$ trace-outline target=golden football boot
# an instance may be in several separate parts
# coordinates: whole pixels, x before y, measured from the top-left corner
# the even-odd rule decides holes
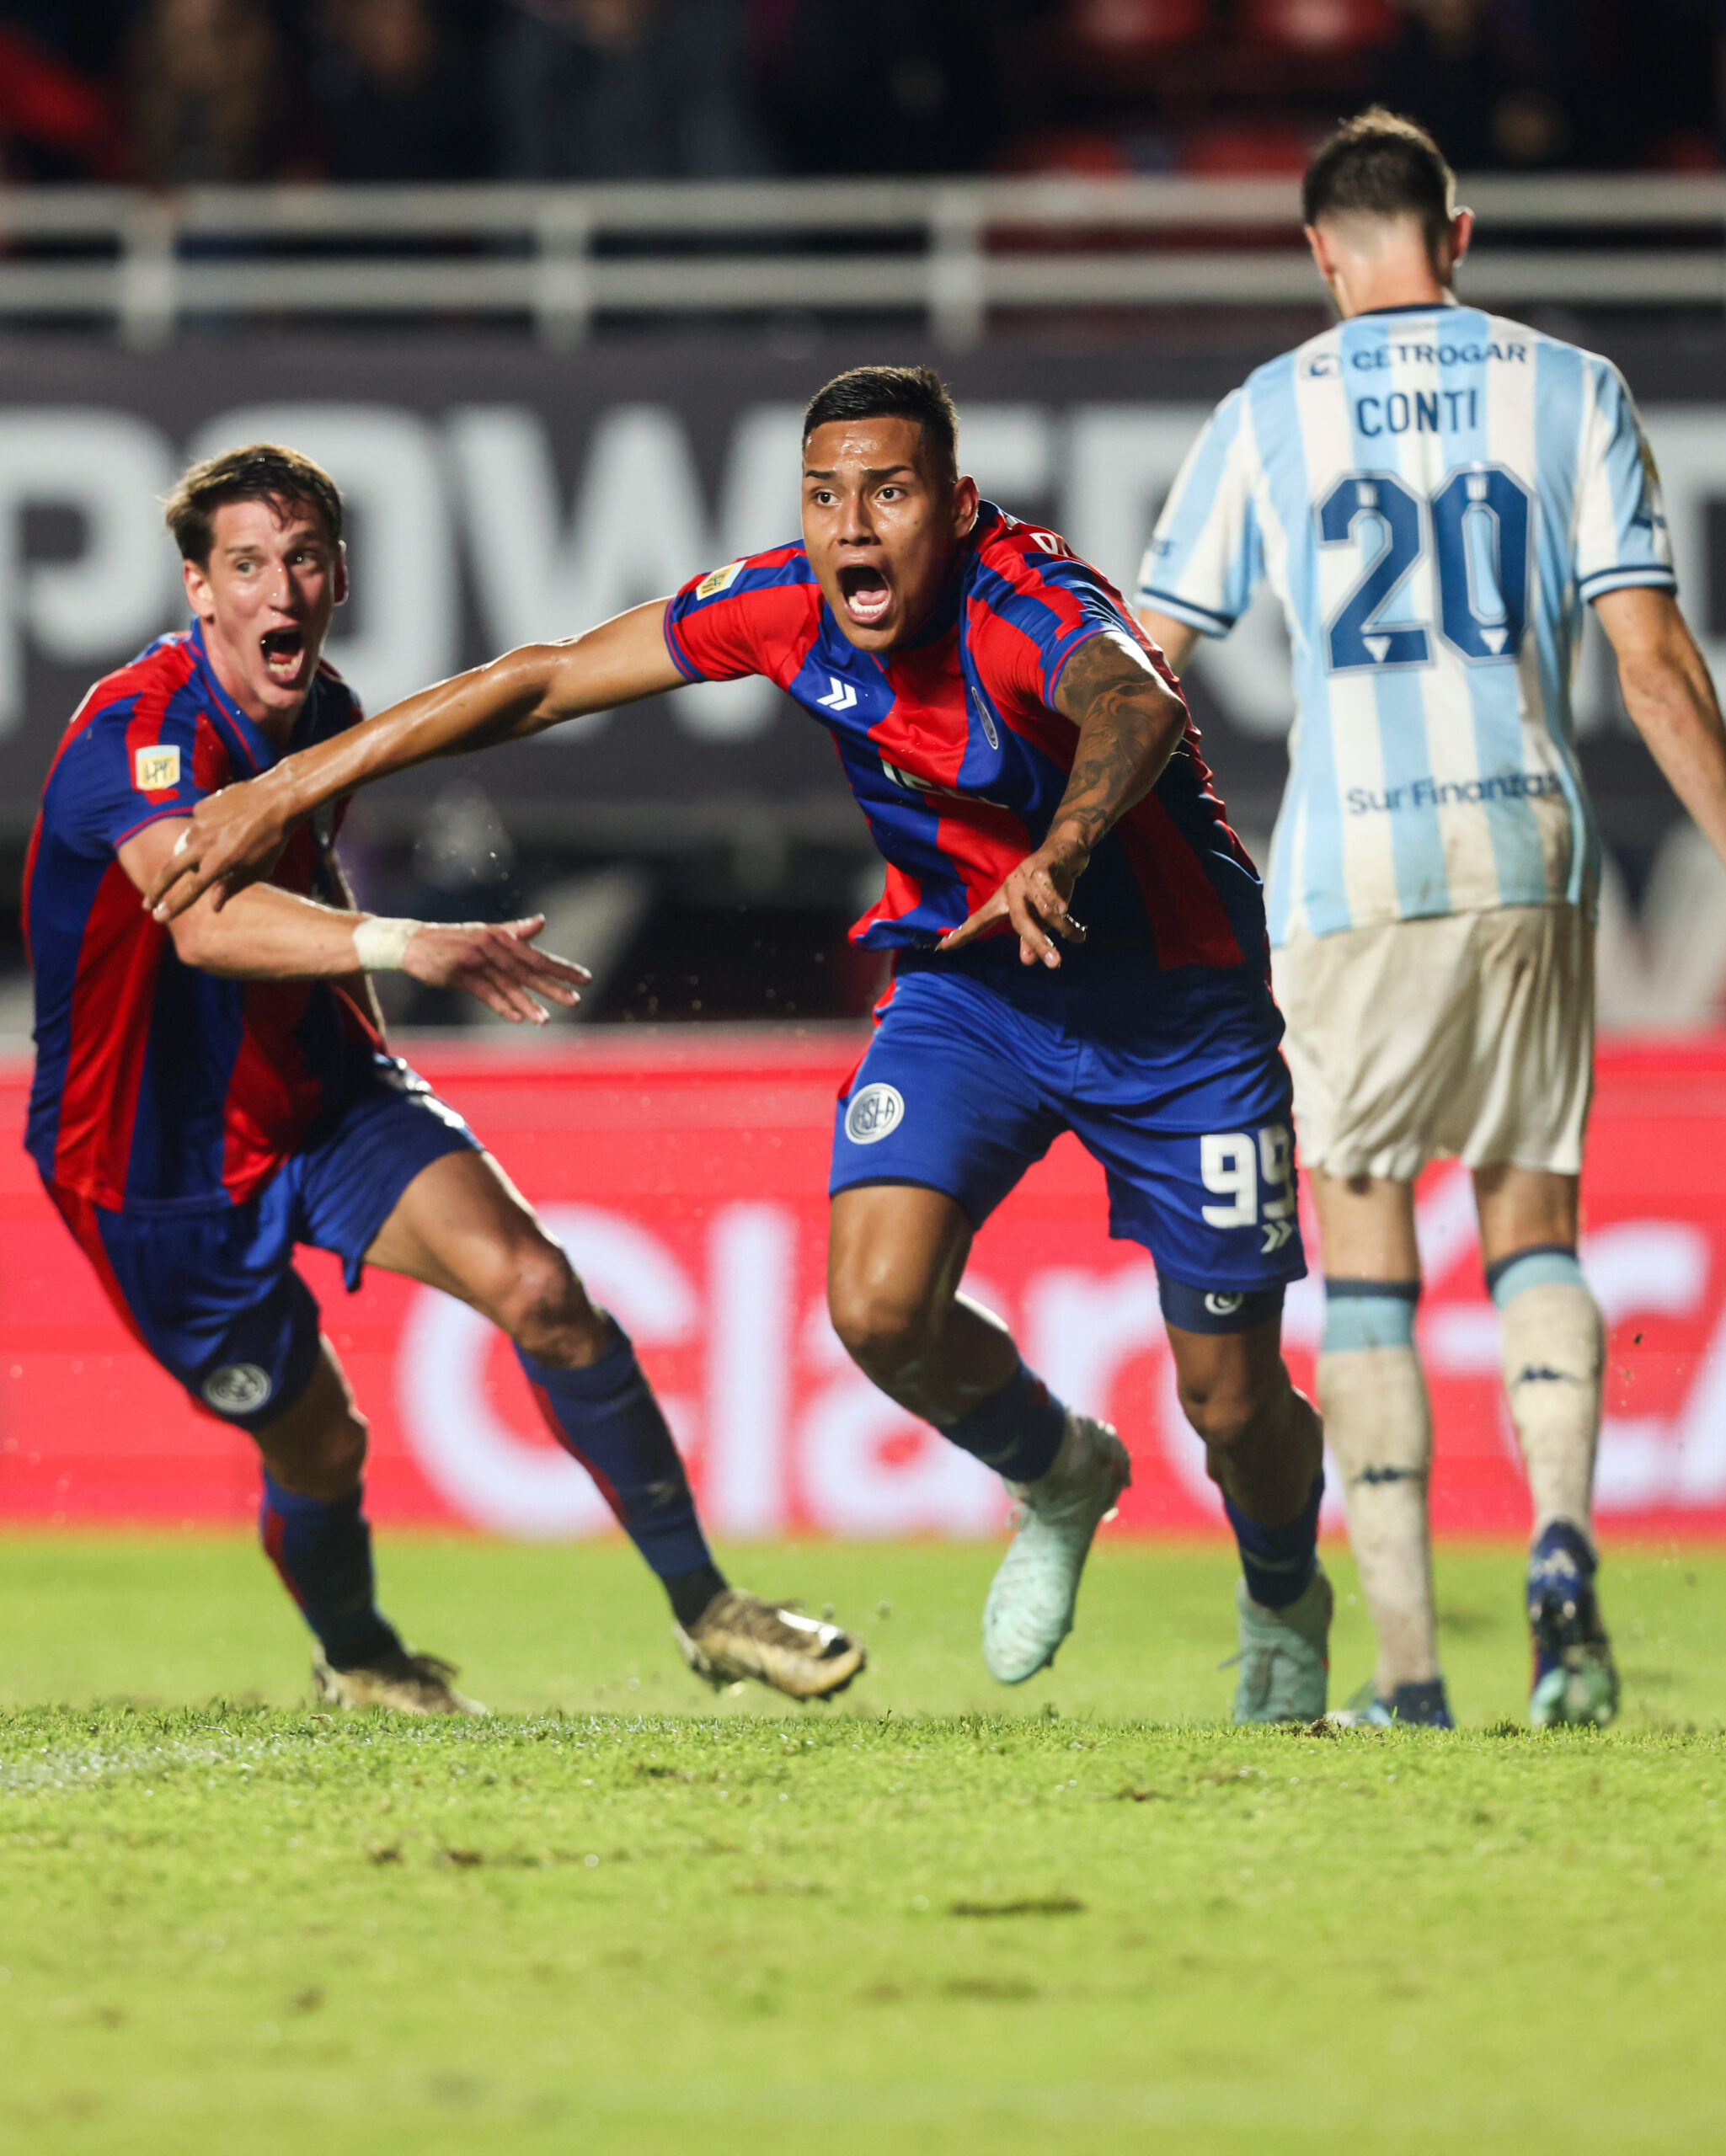
[[[320,1659],[312,1667],[318,1698],[327,1704],[353,1709],[370,1709],[415,1715],[486,1716],[488,1709],[455,1689],[456,1666],[434,1655],[397,1650],[366,1665],[339,1669]]]
[[[832,1623],[810,1619],[789,1605],[771,1603],[738,1589],[728,1588],[714,1597],[692,1625],[675,1628],[679,1646],[692,1671],[717,1689],[745,1679],[756,1680],[794,1699],[829,1699],[845,1689],[867,1665],[864,1646]]]

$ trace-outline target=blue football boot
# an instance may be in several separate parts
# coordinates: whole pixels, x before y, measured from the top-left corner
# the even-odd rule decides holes
[[[1527,1607],[1534,1659],[1529,1721],[1536,1728],[1565,1724],[1604,1726],[1616,1718],[1619,1698],[1618,1678],[1593,1584],[1598,1561],[1584,1534],[1570,1523],[1558,1521],[1546,1528],[1531,1550],[1527,1577]]]
[[[1445,1730],[1455,1728],[1442,1676],[1431,1680],[1405,1682],[1396,1686],[1388,1698],[1378,1694],[1371,1681],[1330,1718],[1340,1726],[1388,1726],[1397,1724]]]

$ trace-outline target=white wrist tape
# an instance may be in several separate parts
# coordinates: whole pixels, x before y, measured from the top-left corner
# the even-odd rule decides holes
[[[408,943],[423,924],[415,920],[368,916],[359,921],[351,934],[358,968],[367,972],[402,970]]]

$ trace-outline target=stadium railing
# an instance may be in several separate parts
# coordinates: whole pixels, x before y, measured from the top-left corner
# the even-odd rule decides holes
[[[187,320],[516,320],[553,344],[576,344],[601,318],[916,313],[949,349],[976,343],[992,312],[1309,305],[1315,295],[1291,181],[1147,177],[528,186],[515,184],[194,189],[167,195],[110,188],[47,187],[0,192],[0,325],[76,323],[112,327],[134,349],[159,347]],[[1464,275],[1466,296],[1483,303],[1726,308],[1726,180],[1702,175],[1470,179],[1461,195],[1482,218],[1483,237]]]

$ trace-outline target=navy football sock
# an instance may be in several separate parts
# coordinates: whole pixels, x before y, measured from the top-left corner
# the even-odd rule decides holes
[[[1067,1410],[1021,1359],[1005,1385],[954,1423],[937,1426],[943,1435],[1013,1482],[1032,1482],[1047,1473],[1059,1449],[1065,1426]]]
[[[265,1470],[259,1526],[264,1549],[314,1632],[329,1663],[338,1668],[360,1668],[402,1647],[400,1638],[377,1608],[369,1526],[364,1516],[362,1490],[330,1502],[287,1492]]]
[[[659,1406],[638,1363],[632,1342],[613,1319],[614,1342],[598,1361],[584,1368],[559,1369],[544,1364],[518,1347],[516,1353],[556,1442],[586,1468],[610,1507],[654,1572],[666,1582],[677,1579],[684,1602],[692,1602],[710,1577],[714,1583],[701,1604],[723,1588],[698,1521],[687,1475]]]
[[[1270,1528],[1251,1519],[1225,1494],[1225,1508],[1237,1542],[1248,1592],[1253,1599],[1268,1609],[1285,1608],[1297,1600],[1311,1582],[1316,1566],[1317,1529],[1324,1481],[1322,1471],[1315,1480],[1306,1505],[1294,1520]]]
[[[725,1591],[727,1582],[723,1575],[710,1562],[692,1571],[661,1577],[677,1623],[687,1630],[694,1625],[714,1598]]]

